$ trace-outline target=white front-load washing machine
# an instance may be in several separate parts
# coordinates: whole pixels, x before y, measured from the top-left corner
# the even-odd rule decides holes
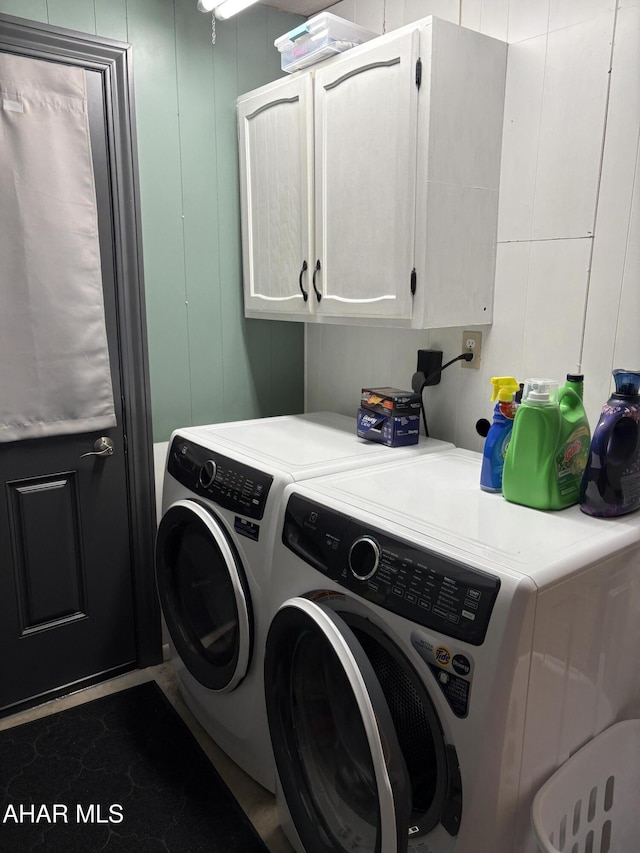
[[[271,591],[271,618],[265,652],[266,707],[277,769],[277,799],[283,826],[296,851],[315,853],[532,853],[537,849],[528,819],[532,798],[545,779],[579,747],[615,721],[640,716],[640,514],[614,520],[589,518],[575,507],[559,512],[543,512],[512,504],[479,488],[481,455],[456,449],[447,453],[319,479],[286,487],[274,554]],[[566,851],[571,847],[573,813],[565,826]],[[586,791],[582,820],[588,820],[590,791]]]
[[[161,606],[170,637],[170,652],[184,700],[207,732],[237,764],[266,788],[274,791],[275,774],[264,704],[263,659],[265,637],[264,602],[269,583],[275,524],[285,485],[325,474],[448,449],[453,445],[427,438],[410,448],[392,448],[357,438],[355,419],[331,413],[318,413],[186,428],[173,432],[169,445],[163,484],[162,514],[156,542],[156,577]]]

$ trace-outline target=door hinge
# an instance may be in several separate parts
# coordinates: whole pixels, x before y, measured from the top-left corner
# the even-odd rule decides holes
[[[420,88],[422,77],[422,63],[421,58],[417,58],[416,67],[415,82],[418,89]]]
[[[414,268],[411,273],[410,285],[411,289],[411,294],[415,296],[417,279],[416,269]]]

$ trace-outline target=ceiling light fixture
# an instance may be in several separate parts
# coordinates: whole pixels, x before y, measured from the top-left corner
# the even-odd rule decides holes
[[[202,12],[207,13],[213,11],[217,5],[224,1],[222,0],[198,0],[197,9]]]
[[[198,0],[197,9],[202,12],[214,12],[216,18],[223,20],[229,18],[253,4],[257,0]]]

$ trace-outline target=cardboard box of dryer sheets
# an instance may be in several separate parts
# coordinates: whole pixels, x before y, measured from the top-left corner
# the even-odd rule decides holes
[[[391,447],[408,446],[419,442],[419,427],[420,419],[419,415],[402,415],[394,417],[369,409],[360,407],[357,412],[357,433],[358,437],[380,443]]]
[[[420,395],[410,391],[387,387],[380,388],[362,388],[361,400],[357,415],[357,436],[393,447],[410,445],[419,442],[420,407],[421,401]]]
[[[419,415],[420,411],[421,399],[420,395],[410,391],[387,387],[380,388],[362,388],[360,406],[370,410],[394,417],[402,415]]]

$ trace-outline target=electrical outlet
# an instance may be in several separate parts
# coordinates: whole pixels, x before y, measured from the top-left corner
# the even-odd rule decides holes
[[[461,363],[463,368],[480,369],[482,346],[482,331],[465,330],[462,334],[462,352],[471,352],[474,356],[471,361],[462,361]]]

